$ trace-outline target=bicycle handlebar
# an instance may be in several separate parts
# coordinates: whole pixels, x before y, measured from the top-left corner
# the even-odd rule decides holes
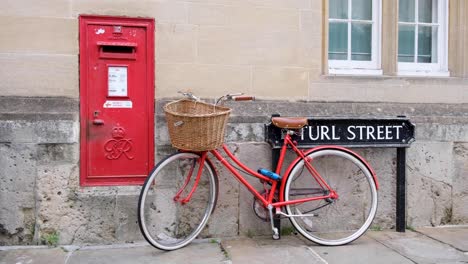
[[[235,94],[228,94],[221,97],[217,99],[215,105],[217,105],[221,102],[226,101],[232,101],[230,100],[237,101],[254,101],[256,97],[252,96],[244,96],[243,93],[237,93]],[[194,95],[190,92],[184,92],[180,91],[177,93],[179,93],[188,98],[195,101],[200,101],[200,98]]]
[[[236,96],[238,97],[233,97],[233,100],[236,101],[254,101],[255,99],[255,97],[253,96]]]

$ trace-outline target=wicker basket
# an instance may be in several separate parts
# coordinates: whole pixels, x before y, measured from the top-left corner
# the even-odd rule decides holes
[[[231,108],[228,108],[184,99],[169,103],[164,106],[170,138],[173,146],[178,149],[196,151],[204,151],[216,149],[222,145],[224,140],[225,129]]]

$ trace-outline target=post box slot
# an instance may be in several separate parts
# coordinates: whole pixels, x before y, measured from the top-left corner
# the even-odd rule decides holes
[[[111,43],[104,42],[100,42],[98,43],[99,49],[99,57],[101,58],[116,59],[126,59],[135,60],[136,58],[136,44],[134,43],[123,43],[115,42],[117,43],[109,42]]]
[[[122,46],[102,46],[102,52],[107,53],[133,53],[134,51],[134,47]]]

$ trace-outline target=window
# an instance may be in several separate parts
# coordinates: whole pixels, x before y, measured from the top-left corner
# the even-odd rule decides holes
[[[329,73],[334,74],[382,74],[380,67],[380,23],[380,0],[329,0],[329,36],[328,57]]]
[[[398,75],[429,75],[448,76],[447,61],[447,40],[448,0],[399,0],[398,33]]]

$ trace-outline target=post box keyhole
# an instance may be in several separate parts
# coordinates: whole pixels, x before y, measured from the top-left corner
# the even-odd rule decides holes
[[[96,125],[102,125],[104,124],[104,120],[98,118],[98,117],[100,113],[100,112],[96,110],[95,112],[94,110],[93,119],[94,117],[93,122],[93,124]]]

